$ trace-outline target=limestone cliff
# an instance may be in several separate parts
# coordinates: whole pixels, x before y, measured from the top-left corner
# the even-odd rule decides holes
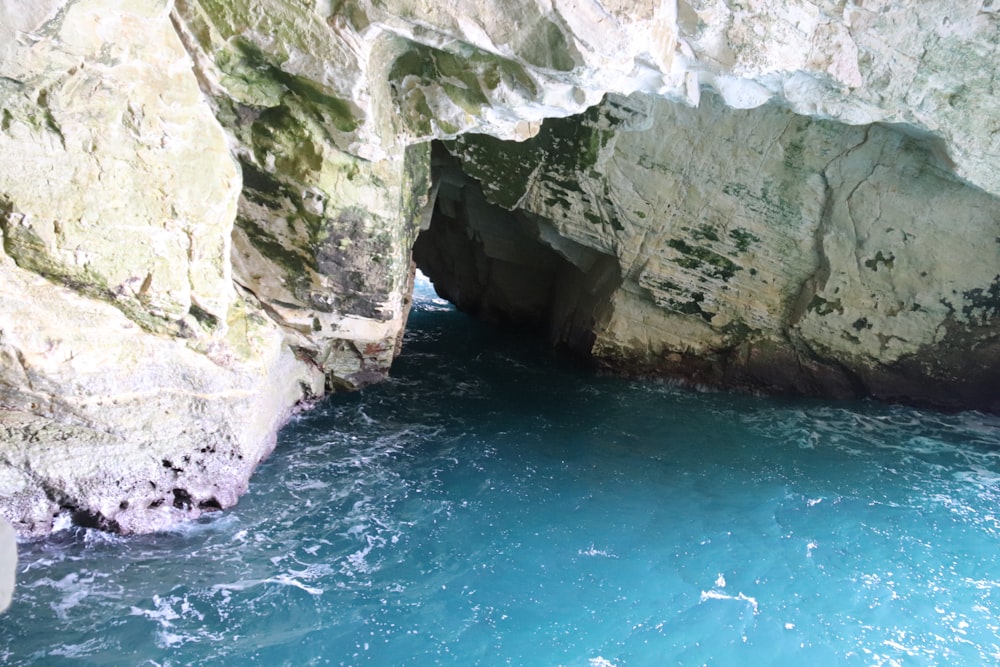
[[[22,535],[45,534],[57,514],[118,531],[146,531],[234,503],[291,409],[329,388],[355,388],[383,378],[400,346],[412,278],[411,251],[419,229],[418,257],[456,300],[497,319],[545,321],[555,338],[619,367],[660,371],[714,383],[838,395],[860,394],[997,409],[1000,152],[997,12],[989,2],[879,2],[588,0],[461,0],[445,4],[403,0],[45,0],[0,0],[0,383],[0,509]],[[436,172],[432,180],[430,141],[437,139]]]
[[[78,522],[123,531],[150,530],[236,502],[257,462],[269,451],[276,428],[307,389],[320,392],[323,379],[295,358],[279,328],[257,304],[241,298],[232,284],[231,239],[242,179],[225,135],[193,76],[190,60],[163,4],[82,2],[23,8],[19,3],[4,5],[4,48],[0,148],[7,159],[0,180],[0,224],[4,253],[0,257],[0,487],[4,513],[22,534],[47,533],[56,514],[66,512]]]

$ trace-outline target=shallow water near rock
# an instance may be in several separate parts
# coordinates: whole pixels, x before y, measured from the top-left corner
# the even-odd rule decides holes
[[[777,400],[683,390],[667,385],[598,377],[555,360],[532,341],[493,332],[438,301],[422,286],[406,346],[390,383],[331,399],[290,423],[238,507],[164,534],[123,538],[82,529],[67,529],[45,541],[21,545],[19,586],[12,609],[0,619],[0,662],[6,664],[259,665],[581,665],[983,665],[1000,661],[1000,419],[973,413],[947,415],[875,404]]]

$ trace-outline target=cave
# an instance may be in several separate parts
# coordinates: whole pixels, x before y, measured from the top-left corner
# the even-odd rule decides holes
[[[0,0],[0,154],[0,277],[0,612],[0,655],[6,664],[570,665],[574,666],[996,663],[1000,446],[1000,17],[996,0],[885,2],[594,0],[590,2],[350,0],[305,3],[213,0]]]
[[[580,115],[546,120],[536,135],[520,143],[471,134],[432,144],[433,214],[413,246],[413,259],[442,296],[464,311],[494,324],[537,328],[555,346],[563,347],[607,370],[628,375],[669,378],[693,385],[767,394],[877,399],[948,409],[1000,410],[995,388],[1000,369],[1000,343],[996,331],[998,275],[985,263],[964,264],[948,258],[995,254],[996,221],[988,214],[996,199],[956,177],[939,140],[892,125],[855,126],[807,118],[776,104],[741,110],[728,108],[719,97],[705,94],[697,108],[644,95],[612,95]],[[957,215],[964,221],[963,235],[941,237],[942,220]]]
[[[488,200],[479,181],[464,171],[460,161],[449,153],[443,142],[435,141],[432,147],[432,176],[435,187],[434,209],[428,228],[420,233],[413,247],[413,259],[418,269],[431,280],[439,294],[461,310],[497,326],[536,330],[552,344],[582,357],[590,355],[595,325],[601,318],[611,295],[621,282],[617,259],[560,236],[552,221],[523,210],[508,210]]]

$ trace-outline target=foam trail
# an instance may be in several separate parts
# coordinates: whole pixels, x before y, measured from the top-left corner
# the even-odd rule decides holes
[[[236,582],[225,584],[215,584],[210,589],[215,590],[242,591],[264,584],[275,584],[294,587],[301,589],[312,595],[321,595],[325,592],[323,589],[306,585],[294,578],[286,575],[280,575],[278,576],[265,579],[243,580]]]
[[[748,596],[741,592],[734,596],[718,591],[712,590],[710,591],[702,591],[700,595],[700,602],[705,602],[709,600],[735,600],[749,603],[755,615],[759,614],[759,608],[757,600],[753,597]]]

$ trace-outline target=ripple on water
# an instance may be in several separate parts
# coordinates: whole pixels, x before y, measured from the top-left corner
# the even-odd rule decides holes
[[[121,538],[72,527],[46,541],[23,545],[17,599],[0,624],[0,657],[6,664],[571,665],[980,665],[1000,662],[1000,568],[996,553],[1000,492],[1000,421],[974,413],[947,415],[876,405],[757,399],[592,376],[554,360],[528,340],[498,334],[460,316],[428,294],[418,295],[405,350],[391,381],[356,394],[337,396],[289,423],[237,508],[158,535]]]

